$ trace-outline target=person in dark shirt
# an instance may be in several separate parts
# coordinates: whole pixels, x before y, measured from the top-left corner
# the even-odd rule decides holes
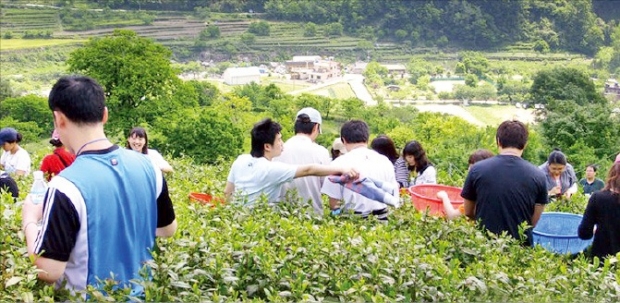
[[[548,201],[545,175],[541,170],[521,157],[528,140],[528,131],[525,125],[518,121],[505,121],[498,127],[496,135],[496,142],[499,148],[499,155],[474,164],[468,172],[461,194],[464,199],[465,215],[472,219],[479,221],[480,226],[496,234],[507,233],[516,239],[520,239],[519,226],[525,221],[532,228],[536,225]],[[525,244],[531,244],[531,228],[526,232]]]
[[[585,240],[590,239],[594,236],[592,247],[592,255],[601,259],[616,254],[620,251],[620,221],[617,219],[620,218],[620,162],[616,162],[611,168],[609,172],[605,187],[600,191],[593,193],[589,200],[588,204],[584,213],[582,221],[578,229],[578,237]],[[596,230],[593,229],[596,224]]]
[[[597,165],[591,164],[586,167],[586,178],[581,179],[579,182],[583,189],[584,194],[589,195],[604,188],[605,184],[602,180],[596,177],[597,169]]]
[[[3,171],[0,171],[0,193],[2,193],[6,192],[10,193],[14,200],[15,202],[19,196],[19,190],[17,185],[14,179],[7,173]]]

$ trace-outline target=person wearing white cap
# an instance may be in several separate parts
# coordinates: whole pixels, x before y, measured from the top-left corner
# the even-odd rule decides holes
[[[297,165],[310,164],[320,164],[327,165],[332,161],[326,148],[316,143],[316,139],[321,132],[321,127],[322,119],[320,114],[315,108],[307,107],[302,109],[297,113],[294,127],[295,135],[287,140],[284,144],[284,148],[280,156],[274,158],[274,161]],[[311,201],[314,211],[320,215],[323,213],[323,205],[320,191],[324,178],[317,176],[305,176],[307,177],[297,178],[290,182],[283,185],[281,191],[281,196],[285,196],[289,190],[295,189],[299,198],[303,199],[303,201]]]
[[[340,156],[346,154],[347,150],[345,146],[340,137],[336,138],[335,138],[333,144],[332,142],[331,154],[332,160],[334,160]]]
[[[0,145],[4,151],[0,159],[0,167],[8,173],[15,176],[23,176],[28,175],[31,169],[31,158],[27,151],[20,147],[19,143],[22,141],[22,135],[12,128],[7,127],[0,130]]]

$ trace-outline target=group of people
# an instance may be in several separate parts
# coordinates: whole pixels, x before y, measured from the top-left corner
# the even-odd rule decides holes
[[[41,280],[79,291],[90,285],[97,287],[112,274],[124,286],[130,286],[138,295],[142,288],[130,280],[140,279],[139,272],[145,261],[150,260],[156,237],[170,237],[176,232],[177,223],[164,172],[173,170],[158,152],[148,148],[148,138],[145,129],[135,128],[130,131],[126,148],[121,148],[109,141],[104,132],[104,125],[108,118],[104,91],[96,81],[87,76],[60,77],[50,92],[48,103],[54,119],[55,133],[52,139],[61,142],[75,160],[50,179],[48,190],[42,204],[34,204],[28,196],[22,205],[22,228],[27,244],[27,250],[40,270],[38,276]],[[328,196],[331,215],[338,215],[345,212],[365,217],[373,216],[380,220],[388,220],[388,206],[400,207],[399,188],[426,183],[436,183],[436,171],[419,142],[409,141],[401,153],[397,153],[391,138],[379,136],[369,143],[369,127],[363,120],[352,120],[343,124],[331,153],[315,142],[321,131],[322,117],[314,108],[304,108],[297,113],[294,127],[295,135],[283,143],[280,125],[271,119],[264,119],[254,125],[251,132],[251,154],[240,155],[233,163],[224,190],[227,199],[251,207],[262,198],[271,203],[280,203],[286,195],[293,193],[300,199],[311,202],[315,213],[323,214],[322,194]],[[475,152],[469,159],[470,167],[461,194],[465,202],[459,213],[477,221],[484,228],[496,234],[505,233],[519,239],[519,227],[523,222],[535,226],[550,196],[564,195],[571,190],[573,184],[562,177],[568,165],[561,155],[553,152],[542,169],[521,158],[528,139],[528,129],[520,121],[505,121],[497,128],[496,139],[499,155],[483,150]],[[581,238],[594,237],[593,253],[602,257],[620,251],[620,225],[617,220],[620,215],[620,154],[611,169],[603,188],[591,195],[579,232]],[[4,169],[19,176],[29,173],[29,166],[15,159],[18,153],[23,154],[18,144],[22,137],[10,128],[0,131],[0,141],[5,151],[1,163]],[[590,185],[596,183],[588,175],[585,182]],[[58,162],[68,161],[67,157],[57,156]],[[531,242],[530,234],[524,242]]]
[[[15,200],[19,197],[19,188],[15,179],[28,175],[31,171],[31,158],[28,152],[18,144],[22,141],[22,135],[13,128],[7,127],[0,130],[0,145],[4,150],[0,159],[0,191],[4,190],[10,193]],[[49,142],[54,148],[51,154],[46,155],[41,161],[40,168],[48,182],[75,161],[76,156],[67,150],[60,139],[57,130],[54,130],[51,138]],[[141,127],[135,127],[130,130],[127,140],[126,147],[146,155],[164,172],[172,172],[173,168],[171,166],[157,150],[148,148],[148,137],[145,129]]]

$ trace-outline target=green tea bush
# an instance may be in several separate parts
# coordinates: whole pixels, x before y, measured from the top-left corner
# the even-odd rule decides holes
[[[286,202],[274,208],[262,203],[252,210],[227,204],[213,209],[188,200],[189,192],[206,192],[221,196],[230,162],[221,162],[214,166],[196,165],[190,158],[170,159],[176,171],[168,178],[179,224],[177,234],[171,239],[159,239],[153,261],[144,265],[152,273],[152,278],[141,283],[145,288],[144,301],[185,301],[220,302],[246,301],[265,302],[305,301],[352,302],[442,301],[449,302],[494,301],[539,302],[616,302],[620,299],[619,272],[616,257],[594,264],[584,256],[571,257],[552,254],[539,247],[525,248],[510,238],[488,234],[477,229],[473,223],[464,219],[448,221],[418,212],[408,204],[393,212],[387,225],[373,219],[364,220],[348,215],[315,217],[309,208]],[[0,253],[0,301],[69,301],[82,300],[65,291],[58,291],[36,280],[36,269],[27,257],[21,225],[21,204],[12,202],[8,195],[2,195],[0,206]],[[91,300],[127,301],[128,290],[116,289],[114,281],[106,281],[107,298],[96,289],[85,290]],[[25,189],[31,182],[30,177],[20,181],[20,186]]]

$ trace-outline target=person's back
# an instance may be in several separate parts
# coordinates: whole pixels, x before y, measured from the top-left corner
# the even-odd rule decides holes
[[[295,176],[296,168],[297,167],[280,162],[271,161],[264,157],[254,157],[249,154],[244,154],[237,157],[231,167],[227,181],[235,185],[235,189],[233,203],[237,203],[252,207],[259,199],[261,195],[265,195],[268,202],[272,203],[279,202],[282,184],[293,180]]]
[[[337,166],[354,166],[359,172],[361,178],[369,178],[377,181],[388,182],[394,189],[398,189],[398,184],[396,181],[393,164],[388,158],[367,147],[368,137],[368,127],[365,122],[357,120],[353,120],[344,124],[341,129],[341,136],[348,152],[335,159],[331,164]],[[370,199],[341,185],[326,180],[323,185],[322,192],[330,197],[330,206],[332,210],[336,210],[339,202],[343,200],[342,210],[351,210],[363,217],[374,215],[379,219],[386,219],[388,214],[387,205],[381,202]]]
[[[7,173],[3,171],[0,171],[0,193],[4,193],[5,192],[10,193],[14,200],[15,202],[19,196],[19,190],[17,184],[13,178]]]
[[[75,238],[75,251],[69,257],[65,275],[70,285],[77,289],[83,289],[87,285],[97,285],[97,279],[110,278],[110,273],[114,273],[114,279],[128,284],[129,280],[139,278],[138,273],[144,262],[152,259],[149,249],[153,248],[155,243],[155,231],[157,227],[157,205],[154,203],[162,189],[161,172],[153,166],[151,161],[141,154],[114,146],[105,150],[88,151],[81,154],[71,166],[64,170],[50,182],[50,186],[60,193],[58,197],[64,195],[71,201],[77,212],[84,215],[60,223],[81,226]],[[40,249],[53,252],[55,242],[64,242],[62,238],[50,236],[40,243]]]
[[[461,194],[464,199],[464,207],[465,213],[469,218],[478,220],[483,228],[496,234],[506,232],[516,239],[520,239],[519,228],[524,222],[531,226],[535,226],[549,200],[544,173],[534,165],[521,158],[524,149],[527,143],[529,133],[526,126],[518,121],[504,121],[498,128],[496,134],[496,142],[500,151],[497,156],[478,162],[471,167],[466,178]],[[531,228],[526,231],[527,237],[525,243],[531,244]]]
[[[101,290],[103,280],[115,279],[121,287],[132,286],[134,295],[141,295],[139,285],[129,285],[132,279],[140,279],[139,271],[147,261],[152,259],[150,252],[154,247],[156,236],[169,237],[175,233],[177,226],[173,206],[169,196],[166,182],[161,173],[145,155],[122,149],[110,142],[105,135],[104,126],[108,117],[103,88],[91,78],[77,76],[60,78],[51,90],[48,102],[60,138],[70,152],[76,155],[76,161],[51,180],[43,203],[36,204],[28,196],[22,205],[22,224],[28,252],[38,270],[38,278],[48,283],[64,284],[69,290],[78,291],[90,286]]]
[[[332,161],[326,148],[312,142],[309,138],[301,136],[293,136],[284,143],[284,149],[281,155],[273,160],[291,164],[301,165],[304,164],[320,164],[327,165]],[[296,189],[299,197],[306,201],[311,199],[314,210],[319,214],[322,214],[322,202],[320,190],[323,182],[323,178],[315,176],[306,176],[308,177],[297,178],[282,187],[283,193],[291,189]]]
[[[330,163],[331,159],[329,153],[326,148],[315,143],[314,141],[320,132],[320,126],[322,120],[319,112],[312,108],[304,108],[297,113],[295,125],[295,135],[287,140],[284,144],[283,150],[280,156],[274,158],[274,161],[297,165],[310,164],[319,164],[326,165]],[[317,214],[323,214],[323,208],[320,190],[323,182],[323,177],[313,176],[298,178],[282,186],[282,191],[281,196],[284,197],[289,190],[294,189],[297,191],[298,197],[306,201],[310,200],[314,209]]]
[[[620,252],[620,221],[617,219],[620,218],[620,162],[616,162],[612,166],[609,171],[605,187],[600,191],[594,192],[590,198],[584,212],[582,221],[578,229],[578,236],[582,239],[589,239],[594,236],[591,253],[592,255],[600,258],[600,259],[615,255]]]
[[[64,169],[70,165],[75,161],[75,156],[67,151],[58,137],[57,131],[54,131],[52,135],[52,139],[49,141],[55,148],[52,154],[46,155],[43,159],[41,163],[40,169],[45,175],[48,181],[50,181],[52,177],[57,175]]]
[[[333,161],[333,165],[342,166],[354,166],[359,172],[362,177],[384,182],[388,182],[394,184],[394,188],[398,188],[394,173],[393,165],[388,158],[371,149],[364,147],[360,147],[351,150]],[[379,211],[387,208],[387,205],[378,201],[372,200],[339,185],[326,181],[323,187],[323,193],[333,198],[337,198],[344,201],[343,210],[352,210],[357,213],[366,216],[374,211]]]
[[[482,225],[487,229],[497,234],[506,231],[515,238],[519,238],[518,226],[524,221],[531,225],[531,219],[536,202],[539,198],[541,190],[546,192],[546,188],[544,188],[545,176],[537,167],[518,156],[506,155],[498,155],[471,166],[468,178],[475,182],[476,192],[475,220],[481,220]],[[463,187],[463,195],[467,195],[471,192],[469,188]]]

